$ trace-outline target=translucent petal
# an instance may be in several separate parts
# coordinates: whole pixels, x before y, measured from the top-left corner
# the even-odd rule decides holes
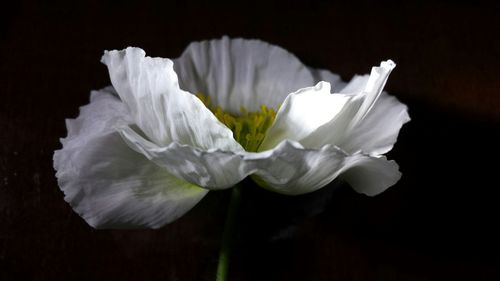
[[[369,113],[350,133],[349,137],[343,140],[339,145],[344,150],[350,153],[354,153],[360,151],[374,156],[384,154],[391,150],[396,141],[402,125],[410,120],[407,107],[395,98],[384,93],[383,92]]]
[[[395,66],[391,60],[381,63],[381,67],[373,67],[370,77],[366,80],[361,76],[354,77],[353,82],[350,83],[341,91],[347,96],[351,97],[338,114],[332,119],[316,129],[316,130],[300,141],[305,147],[318,148],[326,144],[336,145],[342,148],[342,144],[349,143],[352,132],[361,122],[363,122],[381,94],[384,86],[390,73]],[[349,94],[345,93],[350,89],[361,92]]]
[[[384,191],[389,187],[395,184],[401,178],[401,174],[399,171],[399,167],[395,161],[388,161],[384,156],[380,157],[371,157],[358,154],[352,156],[344,168],[342,172],[341,178],[347,181],[357,192],[372,196],[376,195]]]
[[[232,187],[247,176],[253,170],[244,163],[243,155],[246,153],[237,154],[232,152],[213,149],[215,150],[204,151],[191,146],[174,143],[164,147],[160,147],[144,138],[137,132],[130,127],[120,129],[123,138],[132,149],[145,155],[146,157],[172,174],[189,182],[210,189],[222,189]]]
[[[308,136],[317,129],[334,118],[342,109],[351,97],[340,94],[330,94],[330,84],[326,82],[319,82],[315,87],[303,88],[294,93],[288,95],[278,112],[275,120],[273,124],[269,129],[265,138],[259,149],[261,151],[271,149],[283,140],[288,140],[299,141]]]
[[[239,112],[241,105],[249,111],[258,111],[261,104],[272,108],[277,109],[288,94],[302,88],[314,85],[315,82],[308,68],[301,63],[294,55],[281,48],[259,40],[233,39],[224,36],[223,39],[191,43],[180,57],[176,59],[174,67],[179,76],[180,84],[182,88],[194,93],[200,92],[211,97],[214,104],[221,107],[225,110],[234,114]]]
[[[346,87],[347,83],[343,81],[339,75],[333,73],[328,70],[324,69],[320,69],[310,68],[311,73],[313,76],[315,83],[317,83],[323,81],[327,82],[331,84],[331,91],[335,93],[342,93],[341,90]]]
[[[175,177],[129,148],[115,129],[130,123],[128,111],[122,102],[108,90],[92,93],[91,103],[81,108],[79,118],[67,121],[68,137],[62,140],[63,148],[54,153],[54,167],[60,188],[65,194],[65,199],[73,208],[82,217],[92,226],[98,228],[118,228],[141,227],[157,228],[178,218],[190,209],[205,195],[207,191]]]
[[[381,93],[391,72],[396,66],[392,60],[388,60],[381,63],[379,67],[373,67],[370,75],[362,93],[363,97],[363,101],[358,111],[351,122],[350,127],[354,127],[366,116],[377,100]]]
[[[184,91],[179,88],[177,76],[173,69],[173,62],[169,59],[145,57],[145,53],[142,49],[130,48],[120,51],[106,51],[101,61],[108,66],[111,82],[122,100],[130,110],[135,122],[151,141],[159,145],[166,145],[173,142],[189,145],[203,149],[219,148],[225,150],[242,150],[241,146],[232,138],[232,133],[227,127],[220,123],[217,119],[196,96]]]
[[[367,75],[356,75],[341,89],[340,93],[349,94],[354,94],[352,95],[360,94],[363,92],[369,79],[370,75],[366,74]]]
[[[174,143],[166,147],[161,148],[143,138],[130,127],[121,131],[123,137],[131,148],[143,154],[149,159],[178,177],[209,189],[221,189],[231,187],[249,175],[254,174],[260,177],[272,191],[287,194],[299,194],[313,191],[325,185],[336,177],[335,170],[340,168],[346,154],[335,147],[327,146],[320,150],[306,150],[297,142],[285,141],[272,149],[258,153],[243,152],[239,153],[225,152],[219,150],[204,152],[192,147],[179,145]]]
[[[361,154],[349,155],[335,146],[327,145],[319,149],[304,149],[298,142],[284,141],[272,149],[257,153],[241,152],[237,153],[227,152],[217,150],[205,152],[189,146],[184,146],[174,143],[166,147],[161,148],[143,138],[136,132],[130,128],[121,130],[122,135],[130,146],[173,174],[188,181],[209,189],[221,189],[230,187],[252,174],[259,184],[269,190],[288,195],[294,195],[312,192],[328,184],[343,172],[360,164],[365,164],[361,159],[370,157]]]
[[[247,159],[247,161],[252,161],[257,168],[255,172],[256,180],[262,187],[275,192],[288,195],[297,195],[312,192],[328,184],[338,176],[343,166],[347,156],[343,151],[333,146],[326,146],[318,150],[314,149],[304,149],[299,143],[290,141],[284,141],[274,148],[254,155],[253,159]]]
[[[388,161],[383,157],[371,157],[360,153],[349,155],[335,146],[327,145],[319,149],[304,149],[299,143],[284,141],[274,149],[253,155],[253,161],[247,156],[246,161],[253,164],[257,167],[255,171],[256,181],[268,190],[289,195],[297,195],[311,192],[321,188],[340,176],[350,183],[353,188],[358,192],[373,196],[383,191],[397,182],[401,176],[397,164],[393,161]]]

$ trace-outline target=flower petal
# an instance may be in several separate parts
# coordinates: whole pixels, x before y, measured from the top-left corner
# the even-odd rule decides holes
[[[197,97],[180,89],[177,76],[173,69],[173,62],[168,59],[145,57],[145,53],[141,48],[130,48],[120,51],[106,51],[102,58],[102,62],[108,66],[110,77],[113,85],[122,100],[129,108],[136,123],[147,136],[158,145],[166,145],[172,142],[190,145],[203,149],[218,148],[225,150],[242,150],[241,146],[233,139],[232,132],[215,117]]]
[[[130,123],[126,106],[108,89],[92,93],[90,104],[81,108],[80,116],[76,119],[67,121],[68,137],[62,140],[63,148],[54,153],[54,165],[60,188],[65,194],[65,199],[88,224],[97,228],[112,228],[145,227],[157,228],[178,218],[190,209],[208,192],[173,176],[128,147],[115,129]]]
[[[377,195],[396,183],[401,178],[401,174],[399,171],[399,167],[395,161],[388,161],[384,156],[380,157],[371,157],[358,154],[350,158],[342,173],[341,178],[347,181],[355,191],[371,196]]]
[[[287,96],[277,114],[275,121],[269,129],[259,149],[261,151],[272,148],[285,139],[287,140],[300,141],[309,135],[318,128],[331,120],[339,113],[351,97],[340,94],[330,94],[330,84],[327,82],[320,82],[314,87],[304,88]]]
[[[190,182],[213,190],[231,187],[249,175],[254,174],[266,182],[263,186],[275,192],[292,195],[311,192],[327,184],[339,174],[334,172],[341,168],[346,154],[334,146],[326,146],[319,150],[306,150],[298,142],[284,141],[273,149],[258,153],[241,152],[235,153],[215,150],[206,152],[189,146],[184,146],[173,143],[167,147],[159,147],[143,138],[131,128],[125,128],[121,130],[123,137],[131,147],[173,174]]]
[[[327,82],[331,84],[331,91],[337,93],[342,93],[341,90],[346,87],[347,83],[343,81],[339,75],[333,73],[328,70],[324,69],[320,69],[310,68],[311,73],[316,83],[323,81]]]
[[[369,113],[351,132],[349,137],[342,141],[339,145],[344,150],[350,153],[360,151],[374,156],[384,154],[391,150],[396,141],[402,125],[410,120],[407,107],[395,98],[383,92]]]
[[[191,146],[174,143],[164,147],[160,147],[144,138],[129,126],[128,128],[121,128],[120,132],[123,138],[131,148],[145,156],[174,175],[187,181],[208,189],[225,189],[233,186],[250,174],[251,170],[244,162],[243,156],[244,152],[237,154],[229,151],[215,150],[204,151]]]
[[[359,122],[366,116],[377,100],[381,93],[391,72],[396,66],[392,59],[387,61],[383,61],[380,65],[380,67],[373,67],[371,73],[365,86],[363,92],[364,100],[355,116],[351,126],[355,126]]]
[[[351,97],[338,114],[328,122],[318,128],[300,141],[305,147],[318,148],[326,144],[336,145],[344,149],[341,145],[350,141],[353,129],[366,119],[365,118],[373,107],[380,95],[390,73],[395,66],[391,60],[381,63],[381,67],[373,67],[371,74],[367,81],[361,76],[356,76],[351,83],[350,83],[341,91],[347,96]],[[361,92],[348,94],[345,92],[351,90],[359,91],[362,89]]]
[[[336,178],[342,170],[347,154],[336,147],[328,145],[318,149],[304,149],[299,143],[286,140],[273,149],[269,150],[253,155],[253,159],[247,158],[247,161],[252,161],[256,168],[255,175],[258,176],[257,182],[267,189],[279,193],[289,195],[297,195],[312,192],[326,185]]]
[[[337,147],[330,145],[326,145],[320,149],[305,149],[297,142],[286,140],[272,149],[257,153],[241,152],[236,153],[217,150],[211,151],[204,151],[188,146],[173,143],[167,147],[159,147],[143,138],[131,128],[123,128],[121,132],[123,137],[132,148],[141,153],[176,176],[185,180],[213,190],[231,187],[249,175],[254,175],[259,184],[272,191],[289,195],[295,195],[312,192],[328,184],[343,172],[351,169],[355,172],[365,173],[372,178],[378,176],[370,173],[370,169],[366,170],[355,167],[359,165],[375,165],[383,158],[373,158],[360,154],[349,155]],[[386,180],[388,173],[381,175],[382,180],[379,188],[377,183],[368,184],[366,193],[362,186],[355,186],[359,192],[371,194],[372,190],[387,188],[390,181]],[[387,163],[396,163],[386,161],[381,163],[382,171]],[[399,173],[396,166],[395,173]]]
[[[340,93],[349,94],[353,94],[355,95],[360,93],[363,92],[366,87],[367,83],[369,79],[370,75],[366,74],[367,75],[354,75],[354,77],[341,89]]]
[[[182,88],[194,93],[200,92],[210,96],[213,103],[221,107],[226,111],[239,114],[241,105],[249,111],[258,111],[261,104],[272,108],[277,109],[288,94],[301,88],[316,84],[309,70],[292,54],[281,48],[259,40],[231,39],[224,37],[219,40],[204,41],[191,43],[180,57],[176,59],[174,67],[179,76],[180,84]]]
[[[394,184],[400,179],[401,174],[398,170],[398,165],[393,161],[388,161],[383,157],[378,158],[360,154],[349,155],[334,146],[326,145],[320,149],[304,149],[299,143],[284,141],[274,149],[253,155],[253,164],[257,167],[255,174],[259,183],[265,188],[275,192],[290,195],[297,195],[312,192],[323,187],[339,176],[348,181],[357,192],[372,196],[378,194]],[[250,157],[246,157],[247,162],[250,162]]]

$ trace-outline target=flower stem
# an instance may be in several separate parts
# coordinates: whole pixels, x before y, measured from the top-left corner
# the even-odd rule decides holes
[[[228,275],[229,257],[233,240],[232,240],[236,223],[236,215],[241,196],[240,186],[235,186],[232,190],[231,198],[227,212],[223,235],[221,248],[219,253],[219,257],[216,276],[216,281],[226,281]]]

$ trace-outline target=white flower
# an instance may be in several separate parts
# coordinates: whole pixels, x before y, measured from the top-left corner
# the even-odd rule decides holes
[[[61,140],[63,147],[54,154],[54,165],[59,184],[71,206],[92,226],[98,228],[143,227],[157,228],[180,217],[195,205],[210,190],[230,188],[249,175],[266,189],[288,195],[308,193],[323,187],[340,175],[357,191],[369,195],[378,194],[398,181],[401,175],[395,162],[389,161],[382,155],[391,149],[402,125],[409,120],[406,106],[381,91],[395,64],[391,61],[382,62],[380,67],[374,67],[370,75],[355,76],[347,85],[336,75],[324,70],[311,69],[303,65],[295,56],[283,49],[258,40],[224,39],[192,43],[179,58],[174,60],[146,57],[143,50],[136,48],[105,52],[101,62],[107,65],[113,87],[92,92],[90,104],[81,108],[79,118],[67,120],[68,136]]]

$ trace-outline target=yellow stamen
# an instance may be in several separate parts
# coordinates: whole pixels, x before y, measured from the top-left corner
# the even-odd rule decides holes
[[[224,123],[227,127],[233,131],[233,138],[237,141],[248,151],[253,152],[257,151],[265,136],[267,131],[275,119],[276,113],[273,109],[261,104],[260,111],[252,112],[248,112],[244,107],[240,107],[240,115],[233,115],[223,111],[221,107],[211,105],[211,100],[209,96],[206,96],[199,92],[196,96],[205,104],[205,106],[211,110],[220,122]]]

